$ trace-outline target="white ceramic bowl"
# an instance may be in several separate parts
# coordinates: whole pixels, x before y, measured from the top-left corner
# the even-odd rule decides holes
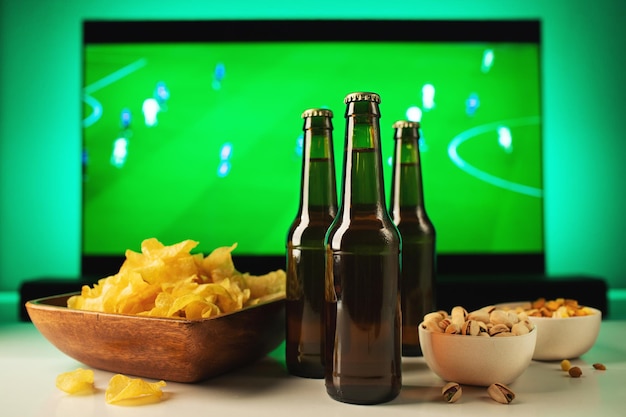
[[[537,330],[537,338],[533,360],[550,361],[576,358],[584,354],[594,345],[599,333],[603,313],[598,309],[586,306],[594,313],[590,315],[561,318],[539,317],[529,316],[529,320],[534,324]],[[531,302],[514,302],[497,304],[499,308],[514,308],[521,307],[527,309],[531,307]]]
[[[488,386],[494,383],[510,384],[524,372],[531,362],[536,343],[537,333],[536,328],[524,335],[505,337],[487,337],[440,333],[431,332],[423,328],[421,323],[418,327],[419,339],[424,359],[431,370],[445,381],[478,386]]]
[[[594,344],[599,333],[602,318],[602,314],[600,310],[588,307],[593,311],[593,315],[558,318],[529,317],[529,320],[536,326],[537,332],[537,340],[533,357],[534,360],[543,360],[547,361],[569,359],[577,358],[587,352]]]

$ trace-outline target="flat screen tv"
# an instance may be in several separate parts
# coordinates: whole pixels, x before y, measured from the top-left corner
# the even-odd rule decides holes
[[[437,230],[438,274],[544,273],[544,225],[543,221],[540,22],[536,20],[497,21],[349,20],[248,20],[138,21],[88,20],[83,22],[82,65],[82,141],[83,145],[82,272],[84,276],[104,276],[118,271],[126,249],[139,250],[141,241],[152,236],[169,245],[189,238],[199,242],[198,251],[206,253],[219,246],[239,245],[233,253],[237,269],[257,273],[284,266],[286,233],[297,211],[300,184],[303,110],[323,106],[334,111],[334,138],[337,179],[341,179],[344,139],[344,96],[354,91],[372,91],[381,95],[381,125],[386,191],[389,196],[393,136],[392,123],[401,119],[421,121],[421,151],[426,208]]]

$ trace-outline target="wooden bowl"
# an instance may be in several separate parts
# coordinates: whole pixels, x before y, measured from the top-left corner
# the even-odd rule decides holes
[[[187,383],[198,382],[247,365],[263,357],[281,344],[284,339],[285,298],[269,300],[242,310],[208,319],[186,320],[104,313],[71,309],[67,308],[67,300],[73,293],[28,301],[25,306],[32,321],[45,338],[67,355],[93,368],[140,377]]]

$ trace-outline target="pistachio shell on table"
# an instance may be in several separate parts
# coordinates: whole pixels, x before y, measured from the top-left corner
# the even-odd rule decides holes
[[[459,400],[462,394],[462,388],[458,383],[454,382],[448,382],[442,389],[442,395],[445,401],[450,402],[448,403],[453,403]]]
[[[488,387],[487,391],[490,397],[494,400],[500,403],[504,404],[508,404],[515,399],[515,394],[510,388],[503,384],[497,383],[493,383]]]

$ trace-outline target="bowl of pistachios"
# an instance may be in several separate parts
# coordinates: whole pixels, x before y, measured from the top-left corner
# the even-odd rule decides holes
[[[487,387],[494,383],[509,384],[519,377],[531,363],[537,338],[536,326],[523,315],[519,315],[513,310],[505,310],[491,305],[469,312],[461,306],[456,306],[450,312],[438,311],[426,314],[423,321],[417,326],[420,344],[426,364],[437,375],[445,381],[468,385]]]

